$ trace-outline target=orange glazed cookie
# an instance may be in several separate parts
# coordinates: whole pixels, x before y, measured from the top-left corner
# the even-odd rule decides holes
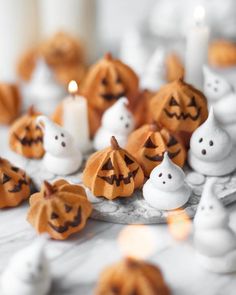
[[[134,156],[142,167],[146,176],[149,177],[150,173],[155,167],[161,163],[164,157],[164,153],[167,152],[169,157],[173,162],[181,167],[183,167],[186,160],[186,151],[184,146],[172,135],[164,128],[160,129],[156,124],[152,124],[148,125],[145,125],[136,130],[129,136],[128,141],[126,148],[127,151]]]
[[[226,40],[219,40],[212,42],[212,43],[209,48],[209,62],[212,66],[221,67],[226,67],[235,66],[236,64],[236,43],[231,42]]]
[[[128,197],[132,195],[135,189],[141,187],[144,181],[144,177],[142,169],[135,159],[125,150],[119,147],[119,146],[114,136],[111,139],[111,147],[104,149],[93,154],[88,160],[85,168],[83,174],[83,181],[84,185],[90,189],[93,194],[97,197],[104,197],[111,200],[120,197]]]
[[[10,148],[17,153],[28,158],[40,158],[44,155],[43,140],[43,135],[42,131],[36,123],[36,119],[39,114],[31,107],[26,114],[15,121],[11,127],[9,135],[9,140]]]
[[[174,131],[183,131],[191,133],[206,120],[208,113],[207,106],[207,102],[204,94],[189,84],[185,83],[181,78],[171,83],[164,85],[151,100],[150,107],[152,114],[153,119],[160,124],[165,127],[169,130]]]
[[[19,91],[17,86],[13,84],[0,83],[0,124],[9,124],[16,119],[20,112],[21,106],[21,100]]]
[[[0,179],[1,177],[0,186],[0,208],[10,207],[14,207],[18,205],[30,196],[30,180],[24,171],[15,166],[5,159],[0,158]]]
[[[126,259],[107,267],[100,276],[96,290],[94,295],[129,295],[133,294],[144,295],[170,295],[170,291],[165,282],[161,272],[159,268],[149,263],[140,260],[136,260],[131,258],[126,258]]]
[[[132,69],[123,63],[119,60],[112,57],[111,54],[106,54],[103,59],[100,60],[90,68],[83,81],[81,87],[81,91],[84,96],[88,99],[88,103],[95,109],[102,113],[104,111],[120,98],[124,96],[128,98],[130,103],[131,107],[138,93],[139,81],[137,76]]]
[[[82,186],[69,184],[66,180],[56,180],[52,185],[45,181],[40,191],[40,192],[33,194],[30,198],[30,207],[28,213],[27,220],[31,223],[38,233],[42,233],[46,232],[54,239],[63,240],[67,238],[72,234],[81,231],[85,226],[88,218],[91,214],[93,208],[87,198],[85,191]]]

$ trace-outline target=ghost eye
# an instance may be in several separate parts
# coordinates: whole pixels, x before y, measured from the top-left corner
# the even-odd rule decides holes
[[[101,170],[113,170],[114,169],[111,159],[109,158],[107,162],[103,165]]]
[[[162,177],[162,173],[161,172],[158,176],[158,177]]]
[[[58,214],[54,212],[51,213],[51,218],[52,220],[55,219],[59,218]]]
[[[55,140],[58,140],[58,136],[55,136]]]
[[[199,141],[199,143],[203,142],[203,138],[200,138]]]
[[[125,154],[124,160],[127,165],[130,165],[134,163],[135,162],[131,159],[126,155]]]
[[[150,137],[149,137],[146,142],[145,141],[144,147],[149,148],[156,148],[157,147],[152,141]]]
[[[102,81],[101,81],[104,86],[106,86],[108,83],[106,78],[103,78]]]
[[[196,107],[197,106],[195,97],[193,96],[191,99],[190,103],[187,105],[190,107]]]
[[[61,136],[64,137],[64,133],[61,133]]]
[[[171,179],[172,179],[172,175],[170,174],[168,174],[168,178]]]
[[[209,141],[209,146],[213,146],[214,144],[212,140]]]
[[[121,115],[120,120],[123,120],[125,118],[122,116]]]
[[[169,106],[179,106],[179,105],[175,98],[173,97],[172,96],[169,104]]]

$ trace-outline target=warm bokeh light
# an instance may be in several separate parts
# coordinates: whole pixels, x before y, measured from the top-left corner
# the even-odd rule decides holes
[[[156,239],[155,235],[151,229],[147,226],[143,225],[129,225],[122,229],[119,235],[118,240],[119,245],[121,250],[126,257],[129,257],[139,259],[144,259],[148,257],[154,253],[156,248]]]
[[[201,23],[204,20],[205,16],[205,10],[203,6],[197,6],[194,10],[194,19],[197,23]]]
[[[73,80],[69,82],[68,89],[69,93],[74,94],[76,94],[78,90],[78,86],[75,80]]]
[[[185,211],[181,210],[176,210],[172,212],[169,212],[167,218],[168,228],[170,233],[175,240],[186,240],[191,232],[192,228],[192,222],[191,220]]]

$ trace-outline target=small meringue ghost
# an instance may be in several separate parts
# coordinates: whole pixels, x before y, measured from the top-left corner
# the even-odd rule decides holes
[[[158,47],[153,54],[148,62],[142,78],[141,83],[142,88],[147,89],[151,91],[155,91],[159,90],[161,86],[167,83],[166,78],[166,67],[165,62],[166,54],[163,48]]]
[[[222,176],[228,174],[232,172],[236,169],[236,150],[233,146],[232,140],[227,132],[221,127],[217,121],[214,116],[213,108],[211,108],[209,114],[208,119],[199,127],[194,131],[190,140],[190,149],[188,155],[188,161],[191,167],[198,172],[205,175],[212,176]]]
[[[159,165],[152,170],[149,180],[144,184],[143,189],[143,196],[145,200],[149,203],[149,205],[159,210],[171,210],[176,209],[182,206],[187,202],[189,198],[191,193],[191,189],[185,182],[185,175],[182,169],[171,161],[168,156],[167,151],[164,155],[164,158],[160,165]]]
[[[46,152],[44,156],[43,161],[45,167],[48,171],[57,175],[67,175],[72,173],[78,170],[81,165],[82,161],[82,156],[80,151],[76,147],[74,141],[72,137],[68,132],[45,116],[39,116],[36,120],[40,127],[43,131],[44,135],[44,148]]]
[[[109,146],[110,146],[110,137],[115,136],[120,146],[124,148],[127,142],[128,136],[134,129],[134,119],[132,113],[127,109],[128,101],[127,97],[121,97],[117,102],[104,112],[102,119],[101,126],[95,135],[94,142],[94,147],[96,150],[100,150]]]
[[[210,70],[206,65],[203,69],[204,75],[204,93],[206,96],[210,105],[214,107],[214,113],[217,119],[224,129],[228,132],[232,139],[235,144],[236,142],[236,94],[233,90],[232,86],[226,79]]]
[[[45,239],[41,237],[35,240],[32,244],[16,253],[16,254],[12,256],[8,265],[4,271],[1,277],[0,290],[1,295],[44,295],[48,294],[51,286],[51,278],[49,264],[44,252]]]
[[[209,178],[205,184],[200,202],[194,220],[194,243],[197,254],[198,261],[207,269],[213,272],[225,273],[236,271],[236,235],[229,226],[229,216],[225,208],[217,198],[214,192],[214,185],[216,181],[216,178]]]
[[[41,58],[37,60],[34,72],[33,71],[32,77],[25,90],[25,94],[27,97],[27,101],[30,101],[30,105],[34,104],[37,110],[45,114],[51,114],[60,101],[65,95],[65,90],[62,85],[57,82],[52,71],[48,66],[44,60]]]

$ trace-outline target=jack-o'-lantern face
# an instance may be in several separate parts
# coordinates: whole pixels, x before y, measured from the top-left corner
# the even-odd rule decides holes
[[[92,155],[88,161],[84,171],[83,176],[84,184],[89,188],[90,188],[93,194],[98,197],[104,197],[108,199],[113,199],[117,197],[126,197],[131,196],[134,190],[142,185],[144,179],[143,172],[140,166],[132,156],[124,150],[119,147],[117,142],[113,136],[111,142],[111,148],[107,148]]]
[[[35,112],[32,106],[28,111],[28,113],[15,121],[10,130],[10,147],[16,152],[28,158],[40,158],[44,155],[43,140],[43,134],[41,129],[36,123],[36,119],[39,113]]]
[[[172,135],[165,129],[160,129],[156,124],[149,124],[151,125],[146,125],[136,130],[130,135],[126,148],[137,160],[142,167],[146,176],[149,176],[152,170],[163,161],[164,153],[167,152],[170,159],[176,164],[183,167],[186,159],[186,152],[184,146]]]
[[[152,99],[151,104],[151,108],[153,119],[161,124],[171,131],[185,131],[191,133],[207,118],[207,106],[205,97],[202,93],[191,86],[185,83],[180,79],[176,81],[166,85],[160,89],[160,90]]]
[[[28,219],[36,228],[38,232],[48,232],[50,236],[56,239],[64,239],[73,233],[80,231],[85,226],[87,218],[91,214],[92,208],[86,197],[86,193],[82,187],[77,185],[70,185],[66,180],[58,180],[52,185],[46,182],[45,182],[41,192],[34,194],[30,199],[30,204],[31,206],[28,215]]]
[[[126,65],[117,59],[113,59],[111,55],[107,54],[104,58],[93,66],[92,66],[84,80],[81,87],[81,92],[87,97],[89,104],[101,112],[105,110],[118,100],[120,97],[124,96],[128,98],[131,104],[136,96],[138,92],[138,79],[135,73]]]
[[[28,177],[24,171],[13,165],[8,161],[0,157],[0,208],[9,207],[15,207],[24,200],[28,198],[30,194],[30,181]]]
[[[46,60],[47,63],[52,66],[58,66],[63,64],[64,65],[69,63],[71,64],[72,63],[81,62],[83,58],[82,49],[79,43],[73,38],[69,35],[63,32],[58,32],[58,33],[53,36],[53,37],[42,44],[41,51],[43,56]]]

